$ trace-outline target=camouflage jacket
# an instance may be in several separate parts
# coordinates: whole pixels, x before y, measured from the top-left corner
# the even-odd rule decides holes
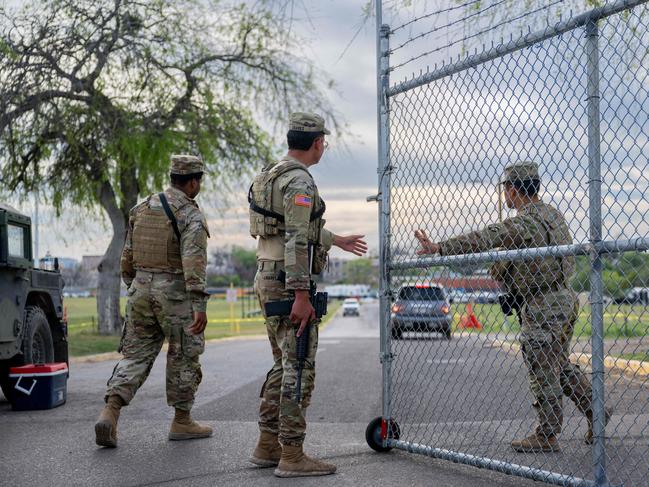
[[[121,273],[124,281],[128,287],[135,277],[136,270],[140,269],[152,272],[171,272],[183,275],[187,292],[192,302],[192,309],[197,312],[205,311],[209,296],[205,290],[206,286],[207,240],[209,232],[205,218],[197,203],[180,190],[170,186],[164,192],[170,206],[176,218],[181,237],[179,243],[175,235],[171,237],[169,247],[172,254],[174,245],[179,255],[177,266],[173,257],[167,265],[144,265],[134,257],[134,230],[139,220],[144,217],[143,213],[149,209],[161,212],[162,208],[159,197],[151,194],[147,199],[130,210],[127,235],[121,258]],[[149,237],[162,241],[165,237],[165,228],[160,233]],[[171,226],[163,212],[165,225]]]
[[[492,224],[481,230],[472,232],[439,243],[441,255],[452,255],[479,252],[495,249],[518,249],[570,244],[572,240],[568,226],[562,213],[551,206],[540,201],[531,203],[521,208],[515,217],[509,218],[498,224]],[[539,293],[555,291],[567,288],[575,268],[574,257],[565,258],[540,258],[529,260],[508,261],[495,263],[491,270],[492,277],[502,283],[508,292],[518,293],[526,298]]]
[[[327,252],[333,244],[335,235],[323,227],[325,221],[311,222],[312,206],[321,204],[317,188],[311,174],[305,169],[293,169],[282,174],[274,180],[272,191],[272,210],[284,216],[284,231],[274,235],[259,237],[257,256],[258,260],[267,260],[284,261],[286,276],[286,289],[300,290],[309,289],[311,274],[309,266],[308,247],[311,240],[319,234],[319,244]],[[300,163],[290,156],[286,156],[277,163]]]

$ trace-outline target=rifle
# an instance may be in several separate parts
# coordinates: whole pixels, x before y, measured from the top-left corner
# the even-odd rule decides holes
[[[311,323],[309,323],[304,329],[301,335],[296,338],[297,379],[296,388],[295,399],[298,403],[301,402],[301,386],[303,369],[308,351]],[[309,293],[311,303],[315,310],[316,316],[318,319],[327,314],[327,300],[328,294],[324,292],[316,292],[316,285],[312,280]],[[269,302],[264,305],[267,317],[282,316],[289,316],[295,299]],[[281,271],[278,277],[281,281],[281,274],[285,271]]]
[[[523,297],[518,294],[512,293],[508,293],[499,295],[499,302],[502,312],[507,316],[512,316],[516,311],[517,318],[519,322],[519,325],[522,325],[522,316],[521,316],[523,305],[524,307],[524,301]]]

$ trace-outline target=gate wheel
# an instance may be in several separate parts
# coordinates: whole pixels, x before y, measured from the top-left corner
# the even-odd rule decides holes
[[[365,435],[367,443],[374,451],[381,452],[389,452],[393,447],[384,447],[382,443],[382,431],[383,417],[377,417],[369,423],[366,429]],[[388,432],[389,438],[398,440],[400,437],[400,427],[394,420],[390,420],[390,427]]]

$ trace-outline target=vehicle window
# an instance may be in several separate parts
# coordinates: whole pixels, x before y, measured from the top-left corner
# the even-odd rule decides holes
[[[445,299],[444,293],[442,289],[438,287],[419,287],[409,286],[401,289],[399,295],[399,299],[404,300],[424,300],[439,301]]]
[[[7,226],[8,234],[8,252],[10,256],[15,257],[26,258],[25,253],[25,228],[20,226],[10,224]]]

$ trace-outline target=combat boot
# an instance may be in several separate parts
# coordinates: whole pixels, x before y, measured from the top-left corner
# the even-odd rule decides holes
[[[588,429],[584,437],[585,444],[590,445],[593,443],[593,427],[592,412],[587,412],[586,416],[588,423]],[[605,408],[605,428],[608,423],[612,415],[612,408]]]
[[[250,459],[250,462],[261,467],[273,467],[279,464],[282,452],[282,448],[279,443],[277,434],[261,431],[257,445]]]
[[[95,425],[96,440],[96,444],[100,446],[113,448],[117,446],[117,424],[121,409],[124,403],[121,397],[117,395],[110,395],[106,402],[106,405],[101,412],[99,417]]]
[[[511,442],[511,446],[516,452],[527,453],[552,452],[560,452],[560,447],[556,436],[548,436],[536,433],[533,434],[521,440],[515,440]]]
[[[336,472],[336,466],[325,462],[310,458],[304,454],[302,446],[298,446],[282,445],[282,451],[281,458],[277,467],[274,472],[274,476],[285,478],[292,477],[315,476],[319,476],[332,474]]]
[[[168,438],[171,440],[187,440],[211,437],[213,433],[212,428],[208,426],[199,424],[192,419],[189,411],[179,409],[175,409],[175,416],[171,426]]]

